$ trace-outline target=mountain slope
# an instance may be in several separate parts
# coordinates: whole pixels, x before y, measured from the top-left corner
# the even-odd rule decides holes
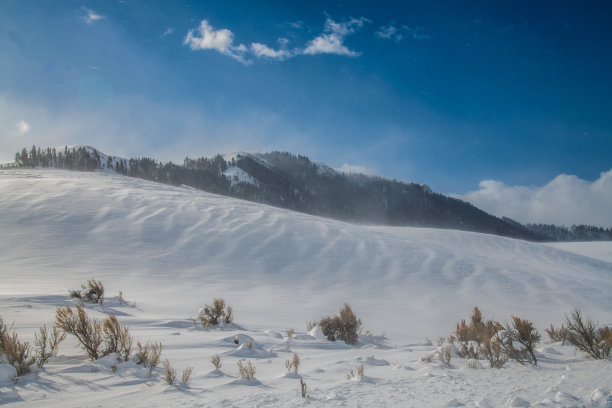
[[[183,164],[162,163],[150,158],[122,159],[102,154],[92,147],[85,147],[41,150],[33,147],[29,152],[25,149],[16,155],[16,162],[25,167],[52,167],[79,170],[112,169],[122,174],[173,185],[185,185],[211,192],[276,206],[302,212],[361,224],[401,226],[421,226],[476,231],[537,241],[544,237],[511,220],[497,218],[463,201],[432,192],[427,186],[359,174],[347,174],[336,171],[322,164],[311,162],[306,156],[297,156],[284,152],[257,154],[242,153],[224,157],[218,155],[212,158],[185,159]]]

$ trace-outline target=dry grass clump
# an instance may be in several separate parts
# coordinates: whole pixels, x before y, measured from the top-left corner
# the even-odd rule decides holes
[[[448,366],[450,366],[451,357],[452,355],[451,350],[451,346],[449,345],[446,345],[442,346],[437,349],[435,354],[439,361]]]
[[[189,366],[185,368],[184,368],[182,372],[181,381],[184,385],[188,385],[190,382],[190,378],[193,371],[193,367]]]
[[[171,365],[168,359],[164,360],[163,365],[165,376],[165,380],[168,385],[172,385],[175,383],[176,379],[176,371]]]
[[[246,365],[243,365],[241,361],[238,361],[237,365],[239,370],[239,373],[242,379],[246,380],[250,380],[254,379],[256,370],[255,368],[250,361],[247,361]]]
[[[202,326],[206,328],[211,326],[215,326],[222,322],[225,324],[229,324],[234,320],[233,313],[231,306],[226,307],[224,299],[220,298],[214,298],[212,305],[205,305],[204,311],[199,314],[199,318]]]
[[[118,353],[122,359],[127,360],[131,351],[132,343],[132,339],[129,335],[129,331],[127,327],[121,326],[114,315],[109,315],[102,325],[98,320],[88,317],[82,306],[76,305],[76,313],[68,306],[62,307],[58,307],[56,311],[56,327],[60,329],[65,333],[73,335],[77,338],[81,346],[92,360],[95,360],[113,353]]]
[[[605,326],[601,327],[594,321],[590,319],[583,319],[580,309],[574,309],[566,318],[566,322],[568,333],[567,339],[570,344],[587,354],[590,358],[597,359],[605,359],[610,357],[612,346],[612,328]]]
[[[359,378],[357,379],[362,380],[364,377],[364,365],[361,365],[357,367],[357,374],[356,376],[353,370],[354,369],[350,369],[348,376],[347,374],[347,379],[350,380],[354,378]]]
[[[149,372],[150,374],[159,363],[161,357],[162,351],[162,342],[150,344],[148,343],[144,346],[138,341],[137,346],[138,350],[136,354],[136,363],[141,364],[145,367],[149,366]]]
[[[568,341],[569,334],[569,330],[562,324],[560,328],[556,328],[552,323],[550,327],[545,329],[545,331],[549,338],[551,343],[555,343],[560,342],[564,344]]]
[[[347,344],[353,345],[357,343],[359,331],[361,326],[361,320],[357,318],[352,310],[350,305],[345,303],[341,309],[340,314],[332,317],[326,317],[320,320],[318,324],[321,328],[323,332],[330,341],[342,340]]]
[[[97,281],[93,279],[89,279],[86,284],[82,284],[80,290],[69,290],[69,298],[75,298],[84,300],[93,303],[98,303],[102,304],[104,299],[104,287],[101,281]]]
[[[216,370],[220,370],[220,369],[222,365],[221,359],[219,355],[216,355],[211,358],[211,362],[215,368]]]
[[[289,372],[293,371],[295,375],[297,375],[300,363],[300,359],[298,355],[294,352],[292,360],[286,360],[286,364],[285,364],[288,371]]]

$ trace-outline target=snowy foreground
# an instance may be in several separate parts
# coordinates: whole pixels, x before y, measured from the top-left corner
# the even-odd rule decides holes
[[[100,318],[113,312],[122,324],[128,325],[135,342],[163,342],[163,354],[179,372],[186,366],[194,367],[190,385],[168,386],[160,366],[152,374],[133,362],[117,364],[112,357],[90,362],[72,337],[60,345],[59,354],[44,367],[13,382],[0,377],[0,405],[61,407],[102,406],[148,407],[155,406],[362,406],[435,407],[454,406],[612,407],[612,361],[591,361],[569,346],[548,343],[543,329],[553,322],[557,326],[574,306],[603,324],[612,324],[612,243],[565,244],[561,248],[488,235],[445,230],[357,226],[181,188],[172,187],[106,173],[24,170],[0,170],[0,316],[20,334],[20,339],[32,341],[37,327],[53,325],[56,307],[76,303],[66,295],[92,277],[105,283],[107,299],[102,306],[87,305],[88,314]],[[424,340],[450,335],[459,319],[468,318],[474,306],[479,306],[485,317],[505,322],[512,314],[532,320],[544,339],[537,349],[538,367],[524,367],[512,362],[502,369],[490,369],[484,360],[480,369],[468,369],[465,360],[453,356],[450,366],[422,360],[436,349]],[[364,333],[356,347],[330,342],[306,331],[306,322],[336,313],[346,301],[363,321]],[[213,329],[194,328],[191,318],[214,297],[223,297],[234,310],[235,324]],[[309,398],[301,399],[299,377],[288,373],[284,363],[296,352],[301,360],[299,372],[307,385]],[[239,380],[237,361],[250,361],[256,368],[256,381]],[[363,364],[365,378],[348,380],[346,374]],[[217,353],[221,358],[222,369],[215,371],[209,360]],[[286,336],[290,327],[297,331],[293,339]],[[119,290],[128,302],[119,302]],[[243,345],[252,338],[252,350]],[[236,335],[242,340],[239,346],[233,342]]]

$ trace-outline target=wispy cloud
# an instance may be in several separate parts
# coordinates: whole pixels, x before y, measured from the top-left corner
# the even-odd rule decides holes
[[[334,54],[354,57],[360,55],[360,53],[349,49],[344,43],[345,37],[353,33],[364,25],[368,20],[364,17],[357,19],[354,18],[346,22],[336,22],[328,17],[325,24],[324,32],[309,42],[302,53],[307,55],[324,54]]]
[[[17,128],[18,135],[22,135],[26,133],[30,130],[30,126],[25,120],[21,120],[15,124],[16,130]]]
[[[96,21],[105,18],[105,16],[96,13],[92,10],[87,8],[84,8],[85,13],[86,13],[84,17],[83,18],[86,23],[91,24]]]
[[[222,54],[226,55],[246,64],[248,61],[243,57],[247,49],[243,43],[237,46],[233,46],[234,35],[230,30],[225,28],[216,30],[209,24],[207,20],[202,20],[198,28],[189,31],[184,41],[184,45],[189,45],[192,50],[214,50]]]
[[[405,25],[397,26],[392,21],[390,24],[385,26],[381,26],[375,34],[379,38],[392,40],[398,42],[408,38],[411,38],[415,40],[428,40],[432,38],[426,31],[424,27],[418,26],[412,27]]]
[[[498,216],[505,216],[521,222],[564,224],[568,226],[582,224],[612,226],[612,169],[601,173],[599,178],[593,182],[581,179],[574,175],[561,174],[542,187],[510,186],[496,180],[484,180],[479,185],[480,189],[457,197],[465,200],[488,212]]]
[[[295,54],[290,51],[282,49],[275,50],[262,43],[251,43],[251,51],[256,57],[261,58],[266,58],[276,60],[284,60],[293,57]]]

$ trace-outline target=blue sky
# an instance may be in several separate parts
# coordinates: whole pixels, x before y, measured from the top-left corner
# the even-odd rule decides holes
[[[431,2],[399,2],[161,1],[66,1],[2,0],[0,7],[0,160],[10,160],[20,146],[39,145],[91,144],[114,155],[149,156],[165,161],[237,151],[287,150],[336,167],[364,169],[386,177],[428,184],[437,192],[460,194],[483,190],[482,181],[493,180],[507,187],[541,188],[561,174],[575,175],[580,181],[595,183],[612,167],[612,55],[610,51],[612,6],[603,2],[529,2],[525,1]]]

